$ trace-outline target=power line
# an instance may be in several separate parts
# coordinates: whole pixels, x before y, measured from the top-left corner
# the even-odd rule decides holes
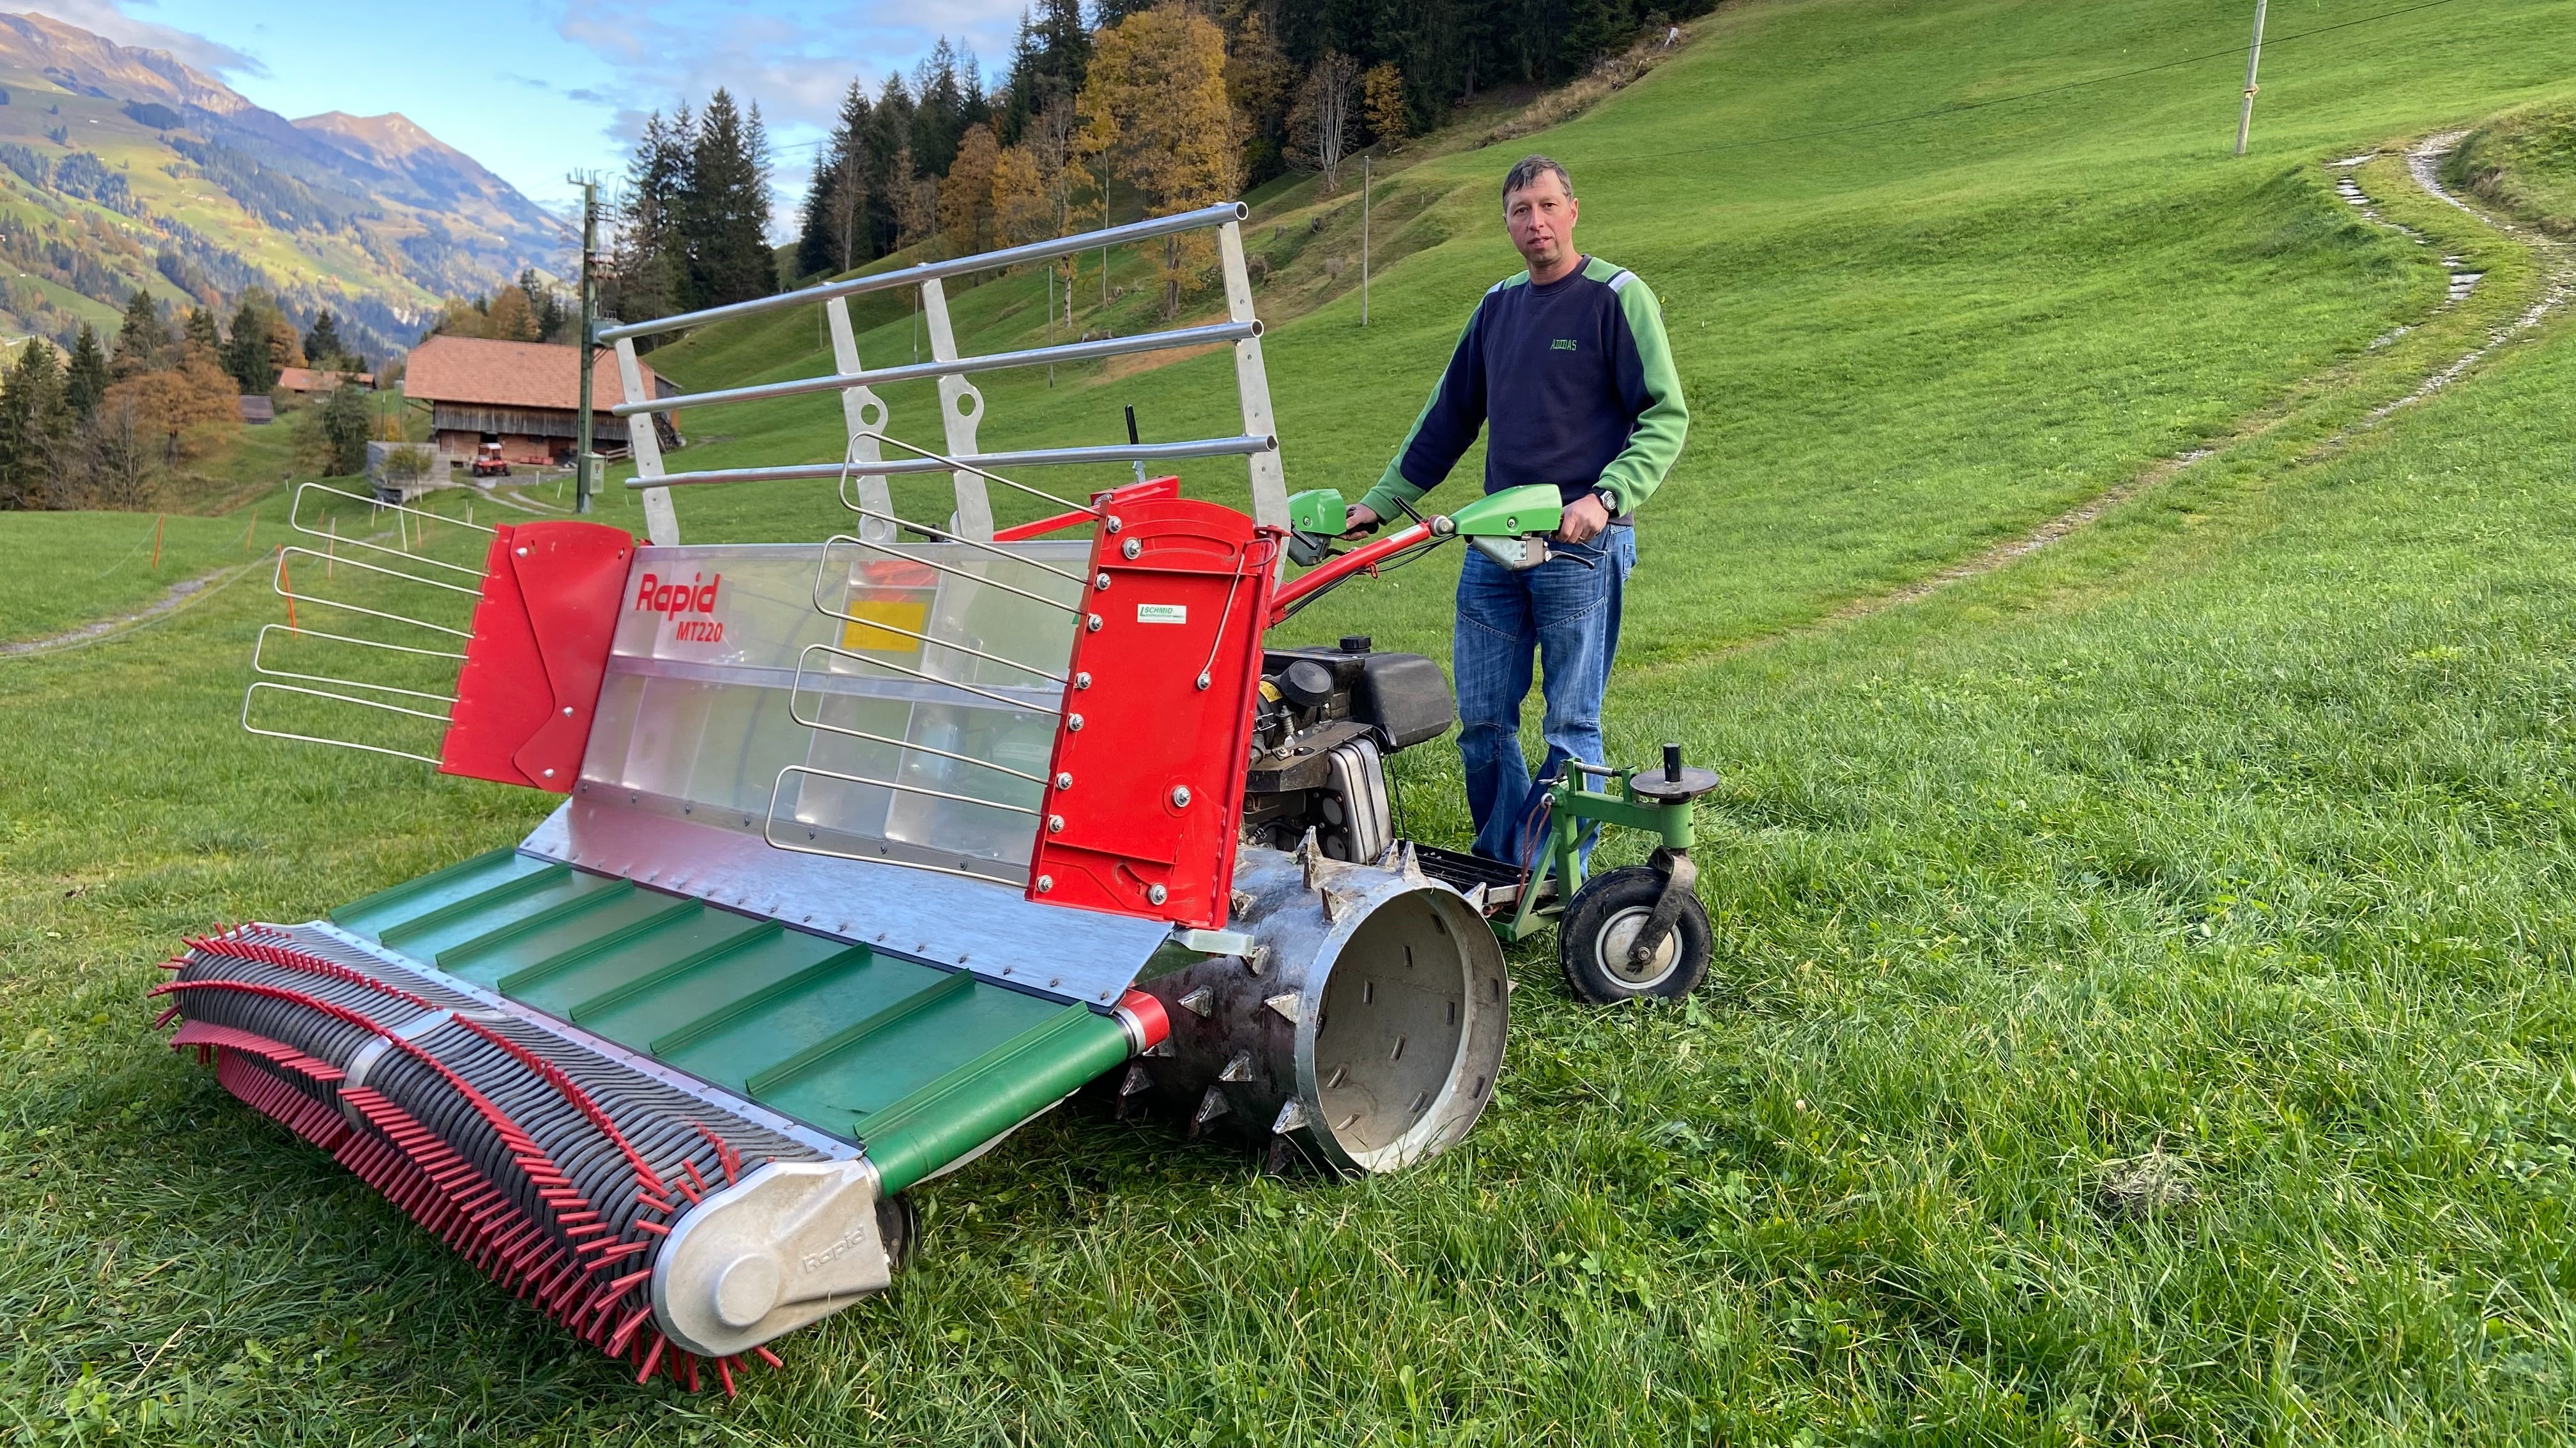
[[[1592,166],[1760,147],[1823,138],[1949,116],[2095,86],[2214,60],[2245,55],[2250,47],[2239,45],[2230,48],[2110,74],[1977,101],[1955,102],[1911,113],[1803,132],[1673,150],[1600,157],[1586,163]],[[2295,33],[2268,37],[2266,43],[2274,46],[2452,4],[2455,0],[2423,0],[2419,3]]]

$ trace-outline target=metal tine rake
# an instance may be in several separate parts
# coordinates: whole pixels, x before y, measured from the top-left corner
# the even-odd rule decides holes
[[[253,664],[255,672],[265,676],[406,695],[452,706],[457,700],[452,696],[368,681],[305,673],[271,666],[263,656],[272,634],[283,632],[299,640],[317,640],[422,657],[456,660],[461,664],[465,657],[463,653],[395,644],[279,624],[263,625],[254,644]]]
[[[240,720],[244,731],[261,736],[339,747],[403,758],[437,766],[444,762],[438,757],[377,744],[261,727],[251,721],[252,701],[263,690],[300,695],[398,714],[443,724],[450,722],[449,714],[409,708],[397,704],[300,686],[256,680],[245,691]]]
[[[397,503],[387,504],[378,499],[309,481],[298,486],[288,520],[292,529],[311,537],[323,539],[335,550],[341,546],[353,546],[400,557],[406,560],[456,572],[479,579],[484,571],[482,567],[451,563],[402,548],[389,548],[355,536],[342,536],[302,523],[300,513],[305,495],[315,491],[369,505],[374,510],[387,510],[493,535],[496,529]]]

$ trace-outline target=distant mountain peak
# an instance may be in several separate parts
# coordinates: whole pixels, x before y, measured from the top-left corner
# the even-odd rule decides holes
[[[111,329],[134,287],[223,306],[253,285],[275,292],[299,321],[326,307],[365,331],[373,351],[399,350],[442,296],[481,293],[532,266],[551,271],[571,234],[568,226],[485,167],[397,112],[362,117],[334,111],[290,122],[166,51],[123,45],[53,16],[0,13],[0,93],[15,92],[0,112],[0,191],[40,231],[103,225],[133,242],[56,266],[34,238],[0,260],[16,289],[0,288],[0,331],[16,323],[55,336],[83,321]]]

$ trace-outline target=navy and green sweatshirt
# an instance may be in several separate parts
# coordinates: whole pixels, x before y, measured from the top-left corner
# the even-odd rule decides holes
[[[1384,519],[1442,482],[1482,429],[1489,428],[1485,491],[1537,483],[1556,485],[1567,503],[1597,489],[1614,517],[1630,513],[1653,492],[1679,456],[1689,420],[1656,297],[1635,274],[1588,256],[1576,271],[1555,282],[1534,286],[1525,271],[1490,288],[1461,335],[1448,367],[1397,455],[1362,503]]]

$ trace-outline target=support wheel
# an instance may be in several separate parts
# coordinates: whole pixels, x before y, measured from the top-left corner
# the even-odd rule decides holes
[[[914,1256],[920,1233],[919,1215],[915,1205],[906,1193],[879,1200],[876,1207],[881,1235],[891,1270],[899,1276],[908,1268]]]
[[[1630,950],[1665,890],[1665,876],[1648,866],[1629,866],[1593,877],[1573,898],[1559,926],[1559,961],[1573,994],[1593,1004],[1612,1004],[1640,997],[1677,999],[1687,995],[1704,980],[1712,956],[1712,932],[1705,907],[1695,894],[1683,894],[1675,921],[1658,950],[1642,966],[1629,961]]]

